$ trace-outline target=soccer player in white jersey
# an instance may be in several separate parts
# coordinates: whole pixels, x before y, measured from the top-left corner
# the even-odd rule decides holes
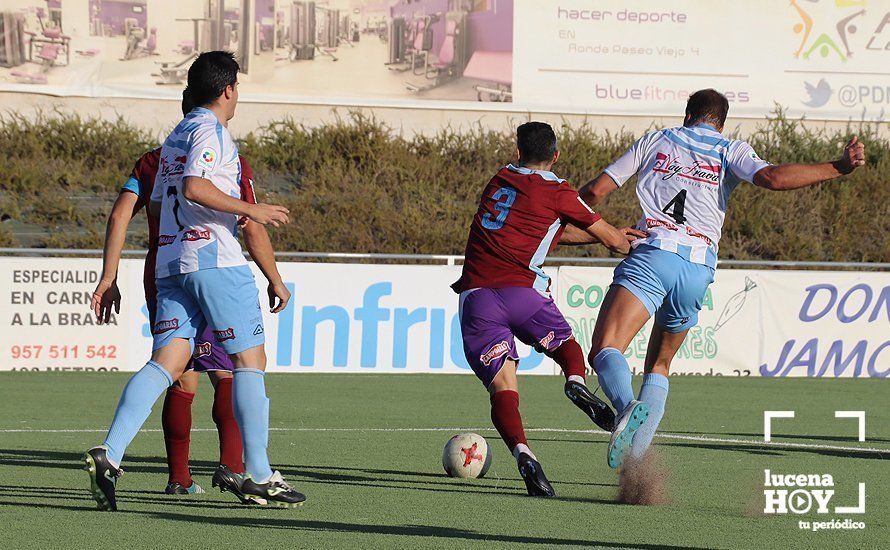
[[[116,510],[115,488],[124,451],[149,415],[154,402],[183,373],[190,358],[195,337],[209,325],[217,341],[231,357],[234,365],[233,406],[241,432],[246,473],[240,492],[254,501],[290,507],[304,502],[305,496],[291,488],[277,471],[270,469],[267,453],[269,403],[265,391],[264,329],[257,288],[236,236],[242,216],[254,222],[276,226],[288,222],[288,211],[280,206],[250,203],[241,199],[239,152],[227,129],[227,122],[233,117],[238,97],[238,65],[231,53],[218,51],[200,54],[188,71],[188,88],[196,107],[180,122],[163,144],[150,207],[153,213],[161,214],[156,266],[157,306],[153,330],[154,343],[151,360],[126,383],[104,444],[89,450],[84,458],[91,478],[91,489],[100,509]],[[286,287],[279,281],[268,288],[272,311],[279,311],[290,297]]]
[[[838,160],[823,163],[772,165],[760,158],[748,143],[723,137],[722,132],[729,105],[726,97],[711,88],[694,93],[688,100],[683,126],[647,133],[605,171],[582,188],[579,195],[592,207],[637,174],[636,190],[643,213],[636,229],[648,231],[648,236],[634,241],[632,253],[615,270],[613,282],[601,307],[593,335],[589,359],[602,388],[619,415],[608,448],[608,464],[616,469],[628,454],[637,459],[646,452],[663,415],[667,396],[669,366],[690,328],[696,325],[706,290],[714,279],[720,235],[730,194],[743,181],[771,190],[794,190],[846,175],[865,163],[864,145],[853,136]],[[643,384],[638,397],[634,399],[629,368],[623,352],[652,315],[656,316],[645,359]]]

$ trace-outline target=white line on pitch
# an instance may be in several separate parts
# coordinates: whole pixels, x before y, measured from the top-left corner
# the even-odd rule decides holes
[[[833,450],[890,454],[890,449],[834,445],[770,441],[766,442],[754,439],[725,438],[691,435],[664,433],[656,433],[656,438],[686,441],[729,444],[734,445],[752,445],[761,447],[794,448],[821,450]],[[273,432],[381,432],[385,433],[408,432],[494,432],[494,428],[439,427],[431,428],[305,428],[298,427],[292,428],[273,428],[268,429]],[[0,433],[105,433],[108,429],[0,429]],[[575,434],[598,435],[609,435],[609,433],[601,430],[587,430],[552,428],[526,428],[526,432]],[[193,428],[191,432],[216,432],[216,428]],[[160,429],[143,429],[142,432],[155,433],[163,431]]]

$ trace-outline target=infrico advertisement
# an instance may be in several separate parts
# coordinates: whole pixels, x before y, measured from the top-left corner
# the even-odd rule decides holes
[[[671,368],[676,375],[887,378],[890,373],[890,290],[885,273],[865,273],[725,270],[720,269],[704,300],[699,322],[689,333]],[[294,297],[286,309],[277,315],[265,313],[264,324],[270,372],[471,373],[465,360],[457,314],[458,299],[448,286],[460,275],[459,266],[358,265],[281,263],[279,268]],[[138,370],[150,355],[151,337],[142,288],[142,261],[123,260],[118,280],[124,303],[109,325],[97,326],[88,306],[101,266],[97,259],[7,259],[0,268],[0,370]],[[611,280],[611,268],[560,267],[547,269],[554,280],[554,297],[583,347],[588,348],[598,312]],[[528,374],[555,374],[554,363],[525,346],[520,346],[520,370]],[[634,371],[641,372],[650,330],[648,325],[633,341],[625,354]],[[256,272],[262,307],[266,308],[264,279]]]
[[[179,98],[190,62],[201,51],[224,49],[236,53],[242,68],[240,87],[243,101],[496,110],[534,110],[573,113],[679,116],[690,92],[711,86],[727,94],[734,116],[761,117],[782,105],[794,116],[831,120],[884,120],[890,104],[890,3],[878,0],[712,0],[417,0],[413,1],[333,0],[322,2],[283,0],[203,0],[178,4],[171,0],[75,1],[10,0],[0,10],[0,86],[0,90],[62,95]]]

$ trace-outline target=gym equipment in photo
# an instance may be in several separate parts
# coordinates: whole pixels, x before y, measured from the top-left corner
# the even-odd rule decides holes
[[[316,5],[316,21],[317,31],[316,50],[320,55],[330,57],[334,61],[338,60],[335,54],[340,42],[340,23],[339,10],[323,7]],[[319,25],[319,13],[321,16]]]
[[[3,12],[0,15],[0,66],[9,68],[18,66],[26,62],[25,51],[25,23],[23,13]]]
[[[478,101],[503,102],[512,102],[512,52],[475,51],[463,71],[463,77],[484,81],[484,84],[474,86]]]
[[[423,92],[461,77],[467,62],[466,15],[462,12],[452,12],[445,15],[445,35],[433,62],[428,51],[424,57],[424,63],[421,70],[414,69],[414,74],[423,75],[430,83],[421,85],[413,82],[405,82],[406,88],[412,92]]]
[[[35,45],[40,47],[40,53],[37,57],[41,59],[41,63],[45,62],[44,55],[54,55],[54,65],[67,65],[70,61],[70,36],[64,34],[61,25],[61,14],[59,10],[54,17],[50,18],[44,8],[38,7],[35,11],[40,28],[40,32],[24,30],[25,34],[29,36],[28,60],[33,62]],[[67,61],[63,64],[56,62],[63,52]],[[45,45],[59,46],[57,48],[43,49]]]
[[[290,18],[287,36],[288,36],[289,49],[288,58],[293,61],[314,59],[316,47],[316,33],[315,2],[311,1],[296,1],[291,4]]]
[[[130,36],[129,32],[132,27],[147,29],[147,0],[90,0],[90,35],[111,37],[124,36],[129,40]]]
[[[28,72],[20,70],[14,70],[10,72],[11,76],[22,82],[32,84],[44,84],[48,83],[47,74],[52,67],[56,65],[62,49],[62,45],[54,43],[42,43],[36,57],[40,60],[38,72]]]
[[[136,19],[132,18],[125,19],[126,33],[126,50],[124,55],[120,60],[124,61],[160,54],[156,51],[157,47],[157,29],[153,27],[149,31],[147,35],[145,27],[139,27]]]
[[[197,57],[197,53],[201,47],[201,27],[206,25],[208,18],[178,18],[174,21],[184,22],[191,21],[193,24],[193,41],[191,41],[191,48],[182,40],[177,46],[177,52],[185,56],[181,61],[155,62],[159,64],[158,72],[151,75],[160,79],[155,84],[162,85],[178,85],[183,83],[187,76],[188,68],[192,60]]]

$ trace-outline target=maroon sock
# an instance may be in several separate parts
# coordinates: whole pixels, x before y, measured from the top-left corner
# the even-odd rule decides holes
[[[220,446],[220,463],[226,466],[234,473],[244,473],[242,440],[239,428],[234,415],[232,396],[232,378],[224,378],[217,381],[212,412],[212,416],[218,430]]]
[[[548,354],[562,369],[566,378],[576,375],[586,379],[586,367],[585,358],[582,349],[575,339],[570,339]]]
[[[193,393],[186,392],[176,387],[172,387],[167,390],[163,408],[162,419],[169,475],[168,483],[178,483],[185,487],[191,486],[192,480],[190,475],[189,464],[190,433],[192,422],[191,408],[194,397]]]
[[[491,417],[494,425],[511,452],[520,443],[527,444],[519,409],[519,395],[516,391],[508,390],[495,392],[491,397]]]

